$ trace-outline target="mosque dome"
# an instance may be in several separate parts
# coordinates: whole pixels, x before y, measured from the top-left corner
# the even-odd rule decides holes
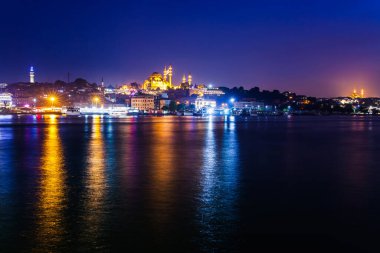
[[[150,79],[157,80],[163,80],[163,76],[159,73],[158,72],[154,72],[150,75]]]

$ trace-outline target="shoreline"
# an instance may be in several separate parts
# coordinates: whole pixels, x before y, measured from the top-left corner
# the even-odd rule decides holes
[[[212,116],[219,117],[230,116],[246,118],[267,117],[300,117],[298,116],[305,117],[310,117],[341,116],[367,116],[376,117],[380,116],[380,114],[337,114],[333,113],[327,114],[323,113],[317,114],[307,113],[301,114],[303,113],[280,114],[269,114],[247,115],[180,115],[168,113],[169,114],[133,114],[121,115],[99,114],[90,114],[72,115],[68,115],[64,113],[56,112],[32,113],[14,113],[6,112],[8,113],[0,112],[0,116],[8,116],[19,115],[26,116],[31,115],[29,116],[38,115],[53,115],[69,117],[95,116],[106,116],[110,117],[129,116],[154,116],[161,117],[165,116],[190,117],[205,117]]]

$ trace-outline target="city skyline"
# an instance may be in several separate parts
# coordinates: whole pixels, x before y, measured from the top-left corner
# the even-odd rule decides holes
[[[25,80],[25,69],[32,65],[36,67],[37,81],[53,82],[58,79],[65,80],[69,71],[73,77],[82,77],[92,82],[99,82],[103,76],[107,83],[115,85],[136,81],[141,82],[154,71],[161,71],[162,65],[169,64],[176,66],[175,81],[179,83],[183,74],[192,73],[195,82],[229,87],[242,86],[249,88],[257,86],[263,89],[291,90],[298,93],[322,97],[345,95],[356,89],[364,88],[371,96],[380,96],[377,86],[380,80],[378,60],[380,34],[377,28],[379,21],[376,14],[380,5],[371,1],[321,1],[307,4],[302,1],[268,1],[264,3],[240,1],[233,4],[227,1],[212,2],[169,2],[143,1],[136,3],[116,1],[111,2],[101,1],[95,3],[67,1],[60,6],[41,0],[37,1],[15,1],[4,4],[4,13],[1,18],[0,32],[7,35],[0,43],[0,53],[2,60],[0,68],[0,81],[10,83]]]
[[[163,252],[167,253],[222,252],[363,252],[380,252],[378,237],[380,202],[380,162],[378,158],[380,135],[380,1],[370,0],[178,0],[3,0],[0,5],[0,252]]]
[[[30,84],[39,83],[53,83],[58,81],[62,81],[68,83],[73,82],[77,79],[83,79],[101,86],[102,87],[106,87],[111,86],[115,88],[136,83],[143,87],[146,85],[144,83],[148,81],[151,75],[141,81],[130,81],[125,83],[113,84],[105,84],[104,77],[101,77],[100,83],[99,81],[86,80],[88,79],[81,77],[72,77],[70,72],[66,73],[66,80],[62,79],[57,79],[53,81],[50,80],[48,81],[39,80],[35,81],[35,66],[31,66],[27,69],[29,70],[28,75],[29,80],[25,80],[17,82],[12,82],[9,84],[24,83],[32,83]],[[370,94],[368,94],[367,90],[364,89],[363,86],[357,85],[353,85],[350,90],[345,94],[341,94],[334,97],[343,97],[356,96],[352,94],[360,94],[361,97],[364,97],[364,95],[368,95],[368,97],[377,97]],[[177,84],[180,85],[190,79],[190,85],[193,79],[192,75],[189,71],[188,74],[183,74],[180,82],[179,80],[180,78],[172,74],[173,78],[173,85]],[[256,86],[249,87],[243,86],[235,86],[233,87],[216,85],[211,83],[200,83],[194,82],[194,84],[199,85],[204,85],[210,88],[215,87],[228,87],[226,88],[242,87],[248,90],[251,88],[259,88],[262,90],[269,90],[262,87]],[[298,93],[295,91],[290,89],[286,90],[279,90],[274,87],[273,91],[277,90],[281,92],[291,92]],[[165,66],[162,75],[162,77],[168,74],[167,70],[167,66]],[[152,75],[159,74],[161,75],[158,71],[153,71]],[[315,96],[312,94],[302,94],[308,96]],[[172,68],[172,65],[168,65],[168,67]],[[3,82],[2,84],[8,84]]]

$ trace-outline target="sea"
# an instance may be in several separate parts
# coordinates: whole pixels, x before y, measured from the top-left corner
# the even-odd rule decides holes
[[[0,115],[0,252],[231,252],[380,252],[380,117],[360,116],[293,116],[223,117],[137,116],[121,118],[94,116],[70,117],[54,115]]]

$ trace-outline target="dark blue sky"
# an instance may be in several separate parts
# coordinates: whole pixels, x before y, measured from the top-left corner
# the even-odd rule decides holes
[[[310,95],[323,96],[345,95],[355,87],[364,87],[370,94],[380,96],[380,2],[365,0],[326,1],[284,0],[246,1],[145,1],[79,0],[75,1],[17,0],[1,0],[0,5],[0,82],[26,81],[28,66],[35,65],[37,81],[66,80],[67,71],[74,77],[82,77],[98,83],[103,75],[107,84],[117,85],[122,83],[136,81],[141,82],[154,71],[162,71],[164,65],[173,64],[175,78],[178,82],[184,73],[191,72],[196,83],[210,83],[220,86],[258,86],[264,89],[290,90]]]

